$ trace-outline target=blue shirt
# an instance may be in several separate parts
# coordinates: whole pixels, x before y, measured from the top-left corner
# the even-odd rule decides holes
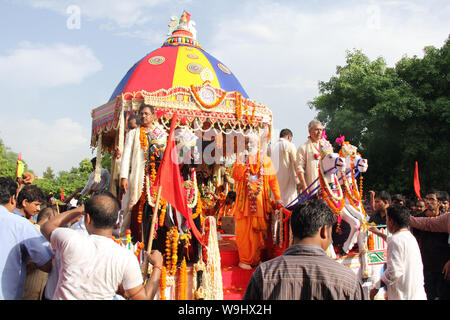
[[[53,257],[53,252],[48,242],[32,223],[22,217],[8,211],[4,206],[0,205],[0,300],[18,300],[22,298],[24,281],[26,270],[26,264],[28,256],[39,268],[47,262]]]
[[[23,213],[16,208],[13,211],[13,213],[19,216],[26,218]],[[31,217],[32,222],[33,220],[36,224],[37,222],[37,214]]]

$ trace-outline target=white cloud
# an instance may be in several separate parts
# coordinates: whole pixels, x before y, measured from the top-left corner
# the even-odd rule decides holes
[[[36,8],[42,8],[49,9],[68,16],[67,11],[67,7],[74,5],[80,7],[81,19],[99,20],[108,24],[112,23],[112,24],[122,28],[128,28],[137,25],[141,25],[147,22],[151,19],[150,11],[147,9],[151,9],[163,3],[167,3],[167,0],[98,0],[94,1],[90,0],[68,1],[56,0],[43,0],[35,1],[25,0],[31,5]]]
[[[360,49],[372,60],[380,56],[384,57],[389,66],[393,66],[404,54],[422,56],[424,47],[430,45],[441,47],[446,39],[450,25],[447,18],[433,19],[437,12],[425,3],[410,4],[400,1],[370,1],[366,2],[344,2],[340,5],[303,10],[299,4],[280,4],[273,2],[263,2],[257,7],[250,3],[245,3],[239,11],[229,15],[219,17],[216,21],[214,37],[205,49],[222,61],[235,73],[252,99],[265,103],[272,109],[274,116],[274,126],[279,128],[290,127],[293,131],[297,144],[303,141],[307,135],[306,125],[314,115],[307,105],[318,93],[318,81],[328,81],[335,72],[336,66],[345,64],[346,50]]]
[[[6,86],[12,86],[21,88],[32,87],[48,87],[50,88],[70,84],[78,84],[91,75],[102,69],[102,64],[95,56],[91,49],[84,45],[78,46],[74,46],[62,43],[58,43],[49,45],[39,44],[35,44],[28,42],[21,42],[19,47],[9,52],[5,55],[0,56],[0,81]]]
[[[68,118],[63,118],[47,123],[37,119],[31,119],[23,118],[18,127],[18,123],[7,118],[0,118],[0,136],[6,146],[10,147],[12,151],[22,154],[22,158],[37,175],[41,175],[49,165],[56,172],[63,170],[69,170],[73,166],[77,167],[80,161],[85,157],[90,157],[89,144],[90,146],[90,131],[78,123]]]

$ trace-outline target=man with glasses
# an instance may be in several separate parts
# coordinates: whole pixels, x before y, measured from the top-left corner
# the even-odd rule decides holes
[[[308,186],[312,185],[306,192],[310,192],[320,185],[318,181],[311,185],[318,177],[318,167],[320,158],[319,143],[322,138],[323,126],[321,122],[317,120],[312,120],[308,125],[309,136],[307,141],[297,149],[296,172],[300,182],[302,192],[306,190]]]
[[[164,129],[154,123],[156,119],[153,106],[145,104],[141,104],[139,111],[140,125],[136,128],[131,130],[127,133],[122,157],[119,177],[124,193],[121,204],[123,217],[120,229],[120,236],[125,236],[126,229],[131,229],[133,241],[144,241],[142,231],[139,222],[134,221],[133,217],[137,214],[139,203],[143,189],[146,163],[145,154],[148,150],[153,140],[158,139],[165,142],[167,138],[167,134]]]
[[[446,280],[442,271],[447,262],[450,258],[450,248],[448,242],[448,234],[444,232],[433,232],[416,229],[412,229],[413,233],[417,240],[420,248],[424,267],[424,271],[425,291],[426,291],[428,300],[442,299],[449,284]],[[436,191],[431,191],[426,194],[425,201],[426,210],[416,216],[417,217],[436,217],[440,215],[439,204]]]

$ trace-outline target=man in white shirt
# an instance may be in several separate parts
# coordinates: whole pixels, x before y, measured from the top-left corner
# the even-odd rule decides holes
[[[52,248],[59,253],[61,266],[57,284],[53,299],[58,300],[72,299],[109,300],[114,298],[118,290],[121,286],[129,299],[153,299],[158,289],[163,259],[160,251],[153,251],[147,255],[149,261],[153,266],[153,271],[151,276],[144,287],[140,266],[137,259],[131,251],[118,245],[112,238],[112,231],[115,226],[119,209],[119,203],[109,192],[92,196],[85,205],[65,212],[48,221],[42,228],[42,233],[50,241]],[[70,229],[60,227],[79,217],[86,211],[85,222],[88,234]]]
[[[302,192],[304,192],[308,187],[307,193],[312,192],[315,188],[319,186],[318,176],[318,166],[320,158],[320,154],[319,143],[322,138],[323,130],[323,126],[321,122],[317,120],[312,120],[308,125],[309,136],[307,141],[297,149],[296,170],[298,176]]]
[[[390,300],[426,300],[427,298],[424,287],[423,265],[420,250],[417,242],[415,238],[408,229],[410,218],[410,212],[406,207],[400,206],[392,206],[388,208],[386,216],[386,223],[388,230],[391,234],[389,237],[381,233],[376,227],[371,227],[369,230],[387,240],[387,263],[386,268],[380,279],[370,293],[370,298],[373,299],[381,287],[387,286],[387,298]]]
[[[133,241],[145,241],[147,238],[144,234],[149,227],[149,220],[144,207],[144,212],[142,224],[137,221],[137,207],[142,194],[145,181],[146,165],[149,169],[151,159],[146,159],[145,154],[151,153],[151,145],[165,149],[167,134],[164,128],[157,123],[153,105],[142,104],[139,109],[140,125],[136,128],[129,131],[126,136],[120,167],[120,183],[124,192],[121,203],[122,213],[122,223],[120,229],[120,236],[124,236],[127,229],[131,229]]]
[[[295,172],[296,156],[296,148],[292,141],[293,135],[291,129],[283,129],[280,133],[280,138],[273,146],[271,152],[271,157],[276,173],[281,195],[283,207],[289,205],[297,196],[297,185],[299,182]]]

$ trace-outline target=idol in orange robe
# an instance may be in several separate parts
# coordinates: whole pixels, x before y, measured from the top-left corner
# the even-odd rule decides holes
[[[245,269],[249,269],[259,263],[261,251],[265,246],[265,238],[270,225],[269,220],[272,209],[271,190],[274,198],[274,202],[278,202],[277,206],[280,206],[281,198],[276,173],[270,158],[261,152],[257,152],[257,155],[249,156],[246,161],[237,161],[233,166],[233,177],[235,181],[236,198],[233,213],[235,221],[236,231],[236,240],[240,261],[239,266]],[[263,157],[262,161],[258,158]]]

